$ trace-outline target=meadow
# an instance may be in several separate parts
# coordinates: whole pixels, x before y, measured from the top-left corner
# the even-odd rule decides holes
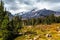
[[[25,26],[21,29],[19,30],[19,34],[23,34],[22,35],[17,37],[17,38],[14,39],[17,40],[60,40],[60,23],[54,23],[50,25],[44,24],[45,25],[41,24],[32,26]]]

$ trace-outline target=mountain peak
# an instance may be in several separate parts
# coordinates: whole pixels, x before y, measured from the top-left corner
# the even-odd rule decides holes
[[[27,12],[22,15],[21,15],[23,19],[26,18],[26,19],[31,18],[38,18],[42,16],[45,17],[51,15],[49,14],[53,14],[56,15],[54,14],[60,15],[60,11],[59,13],[55,11],[49,10],[48,10],[45,8],[40,10],[34,9],[30,10],[32,11]]]
[[[30,11],[36,11],[41,9],[34,8]]]
[[[47,10],[45,7],[44,9],[40,9],[43,10]]]

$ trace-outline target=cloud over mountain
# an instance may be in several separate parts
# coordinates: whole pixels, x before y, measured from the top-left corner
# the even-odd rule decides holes
[[[44,8],[57,11],[58,10],[60,10],[59,8],[60,6],[60,0],[3,0],[5,4],[5,6],[7,9],[9,11],[13,13],[16,13],[24,11],[28,11],[34,8],[43,9]]]

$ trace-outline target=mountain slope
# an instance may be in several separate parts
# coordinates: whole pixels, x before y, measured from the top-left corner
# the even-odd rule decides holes
[[[21,15],[23,19],[25,19],[36,18],[48,16],[51,14],[55,14],[53,15],[57,16],[59,15],[60,17],[60,12],[58,12],[50,10],[45,9],[39,10],[34,9]]]

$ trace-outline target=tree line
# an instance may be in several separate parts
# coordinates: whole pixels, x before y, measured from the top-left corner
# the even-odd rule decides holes
[[[43,24],[49,24],[56,23],[60,23],[60,16],[56,17],[53,13],[49,15],[49,16],[37,18],[33,18],[24,20],[22,20],[24,25],[32,25]]]

